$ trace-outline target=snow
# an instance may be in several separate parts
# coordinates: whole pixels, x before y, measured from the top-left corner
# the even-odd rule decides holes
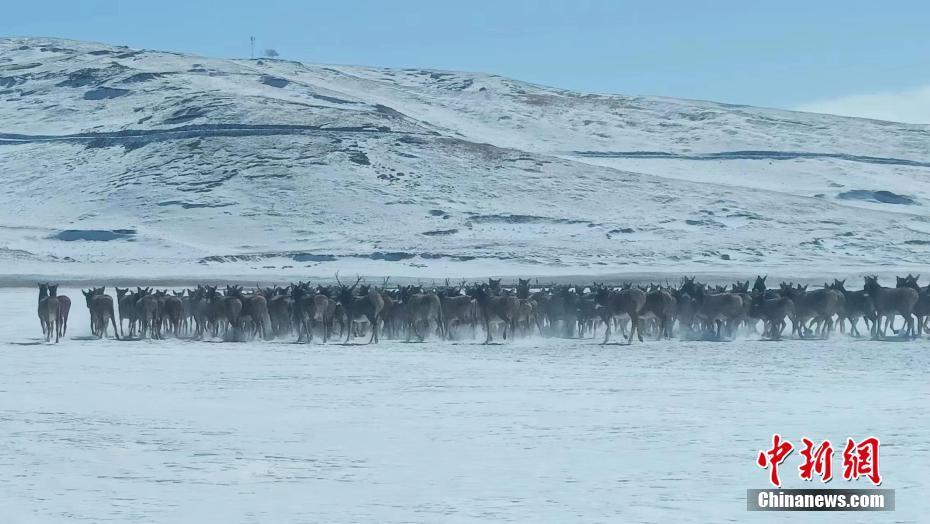
[[[873,435],[881,438],[882,487],[896,489],[897,511],[877,514],[817,514],[817,522],[920,522],[930,509],[926,495],[930,434],[924,414],[930,395],[926,382],[930,361],[926,340],[905,343],[865,341],[836,336],[827,341],[762,342],[750,338],[729,343],[671,341],[602,346],[591,340],[522,339],[490,347],[467,341],[412,344],[389,342],[370,346],[298,345],[285,341],[243,343],[88,340],[89,322],[83,303],[75,299],[68,337],[56,346],[38,341],[34,289],[0,289],[0,500],[5,522],[119,521],[148,522],[657,522],[794,521],[796,514],[746,513],[745,489],[767,487],[767,474],[754,461],[776,431],[795,443],[803,436],[836,442]],[[782,467],[784,487],[816,487],[798,480],[796,453]],[[867,482],[834,480],[828,487],[870,487]],[[79,298],[77,289],[62,291]]]
[[[883,272],[923,266],[930,249],[930,226],[924,208],[930,204],[930,127],[668,98],[577,93],[480,73],[303,64],[282,60],[228,60],[57,39],[0,38],[0,257],[9,280],[25,283],[37,276],[59,279],[125,277],[282,279],[332,276],[336,271],[417,278],[455,278],[500,275],[597,275],[639,272],[769,272],[811,277],[834,271]],[[56,240],[62,230],[133,230],[132,237],[105,242]],[[846,197],[887,190],[912,206]],[[101,88],[129,90],[114,99],[87,100],[85,94]]]

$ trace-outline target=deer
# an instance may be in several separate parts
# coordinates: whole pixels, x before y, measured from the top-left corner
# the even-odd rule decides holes
[[[116,320],[113,300],[110,296],[105,294],[105,287],[82,290],[91,319],[92,334],[98,338],[102,338],[106,335],[109,322],[112,321],[115,339],[120,340],[119,329],[120,325]]]
[[[206,299],[209,305],[208,311],[210,323],[212,324],[212,333],[214,337],[219,336],[219,330],[220,326],[224,327],[225,332],[229,332],[231,327],[233,339],[237,338],[243,304],[239,299],[233,296],[221,295],[218,291],[216,286],[206,286]]]
[[[54,333],[56,345],[60,340],[58,326],[60,319],[59,310],[60,312],[59,303],[57,297],[50,295],[48,284],[45,284],[38,284],[39,288],[38,306],[37,311],[41,327],[47,343],[51,341],[51,338]]]
[[[71,305],[71,301],[68,296],[57,293],[59,284],[48,284],[49,292],[50,296],[54,296],[58,298],[59,307],[58,324],[57,333],[60,338],[64,338],[65,334],[66,334]]]
[[[766,297],[765,291],[755,291],[751,294],[750,315],[754,318],[763,319],[763,330],[762,337],[774,340],[780,340],[783,332],[787,325],[786,318],[791,320],[792,324],[796,323],[794,303],[791,299],[783,296]]]
[[[476,285],[468,289],[468,295],[476,301],[479,318],[485,330],[486,336],[484,344],[490,344],[493,339],[491,328],[491,321],[498,319],[503,322],[503,340],[507,339],[508,332],[513,333],[515,323],[516,311],[518,307],[518,301],[515,297],[493,294],[493,283]],[[500,280],[497,279],[498,289]]]
[[[535,325],[541,335],[543,333],[538,304],[530,296],[530,279],[518,279],[518,283],[516,287],[516,297],[519,302],[516,314],[515,324],[519,326],[525,337]]]
[[[646,293],[645,302],[640,313],[641,318],[653,317],[658,321],[657,340],[664,338],[669,339],[672,337],[672,330],[676,316],[677,308],[677,300],[669,291],[662,289],[656,289]]]
[[[205,331],[209,328],[211,304],[207,298],[207,290],[203,285],[199,285],[189,294],[190,300],[191,315],[194,323],[194,331],[193,338],[198,339],[202,339]]]
[[[241,286],[235,285],[231,286],[227,286],[226,296],[235,298],[239,300],[241,304],[240,321],[243,326],[251,324],[252,329],[248,336],[252,337],[258,335],[267,340],[270,333],[270,317],[268,311],[267,301],[264,295],[256,293],[246,295]]]
[[[117,301],[119,313],[119,322],[121,330],[124,322],[122,321],[127,320],[129,325],[129,337],[134,335],[136,319],[134,303],[137,298],[131,293],[129,288],[122,288],[116,287]]]
[[[462,325],[466,325],[470,327],[473,339],[474,337],[478,319],[477,310],[477,302],[471,297],[463,293],[466,286],[463,281],[457,289],[447,285],[439,295],[444,324],[443,329],[448,338],[453,338],[453,334],[456,327]]]
[[[275,286],[274,288],[266,288],[262,294],[266,298],[268,313],[270,318],[271,330],[274,335],[279,337],[291,332],[291,319],[293,316],[294,301],[288,289]]]
[[[814,332],[822,338],[828,338],[834,327],[833,316],[842,316],[845,309],[845,296],[837,290],[825,288],[808,291],[808,285],[802,285],[792,286],[783,282],[782,287],[783,295],[791,299],[794,304],[796,321],[793,321],[793,330],[797,333],[799,338],[805,338],[805,329],[811,322],[819,325]]]
[[[829,287],[843,294],[845,299],[842,317],[839,321],[841,332],[844,330],[844,319],[849,321],[850,325],[850,335],[857,337],[862,336],[857,327],[860,317],[864,320],[866,327],[871,331],[870,323],[874,323],[875,319],[875,305],[873,299],[865,290],[853,291],[849,291],[845,289],[845,280],[834,279],[834,282]]]
[[[348,325],[346,330],[344,343],[348,344],[353,333],[352,324],[357,318],[367,320],[371,327],[372,332],[368,344],[379,342],[378,336],[381,311],[384,305],[383,299],[376,289],[365,286],[361,288],[362,296],[356,296],[355,291],[361,281],[360,275],[352,286],[346,286],[340,281],[337,273],[336,278],[338,286],[337,297],[344,310]]]
[[[913,312],[917,320],[917,336],[922,334],[926,323],[930,315],[930,286],[922,287],[918,285],[919,274],[915,276],[908,273],[908,277],[897,277],[897,287],[907,287],[915,290],[918,294],[918,300],[914,307]]]
[[[318,287],[316,292],[311,291],[308,284],[300,283],[291,286],[291,296],[293,316],[298,332],[298,342],[304,341],[305,335],[308,342],[312,342],[314,326],[319,324],[322,328],[323,342],[327,342],[331,331],[335,307],[335,302],[327,296],[328,290],[322,287]]]
[[[713,293],[708,293],[703,284],[693,286],[694,296],[697,306],[696,317],[704,323],[705,329],[713,332],[714,337],[718,340],[723,340],[723,329],[725,325],[728,333],[732,334],[735,323],[739,322],[745,312],[742,296],[727,291],[719,292],[720,287]]]
[[[434,324],[441,337],[445,338],[443,315],[440,297],[434,293],[424,293],[420,286],[402,286],[401,291],[401,300],[406,306],[407,319],[406,326],[406,337],[409,342],[411,331],[421,342],[432,331]]]
[[[598,288],[596,298],[602,320],[606,325],[605,336],[602,345],[608,344],[610,337],[612,320],[616,317],[629,317],[631,324],[631,328],[626,342],[631,345],[633,334],[637,335],[639,341],[643,342],[640,314],[646,302],[646,293],[640,289],[632,287],[615,291],[602,286]]]
[[[893,321],[893,317],[897,314],[904,316],[906,330],[904,336],[915,336],[914,323],[912,317],[913,310],[919,299],[918,292],[910,287],[890,288],[879,285],[877,275],[864,276],[864,289],[873,299],[876,311],[876,321],[873,325],[873,339],[880,339],[885,337],[888,327]],[[883,327],[881,322],[883,316],[887,319]]]

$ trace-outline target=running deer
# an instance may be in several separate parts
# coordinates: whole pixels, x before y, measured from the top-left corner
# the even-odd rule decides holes
[[[873,299],[865,290],[853,291],[849,291],[845,289],[845,280],[834,279],[834,283],[828,287],[843,294],[845,299],[842,317],[839,322],[841,331],[843,333],[845,323],[844,320],[849,321],[850,325],[850,335],[858,338],[861,334],[858,329],[858,322],[861,317],[865,324],[867,329],[872,330],[871,324],[875,322],[875,307]]]
[[[434,330],[438,331],[441,338],[445,338],[443,314],[439,296],[434,293],[424,293],[420,286],[403,286],[401,290],[401,300],[406,306],[407,314],[406,337],[409,342],[411,331],[421,341]]]
[[[873,325],[873,338],[884,338],[889,324],[893,324],[894,315],[900,315],[904,317],[906,329],[905,336],[915,336],[914,322],[912,316],[913,310],[919,299],[917,291],[909,287],[895,288],[889,288],[879,285],[877,276],[864,276],[864,289],[873,299],[876,311],[876,321]],[[885,325],[881,323],[883,315],[886,320]]]
[[[610,338],[612,321],[616,317],[628,317],[631,323],[631,329],[628,336],[627,343],[632,343],[632,338],[635,332],[639,341],[643,342],[640,314],[646,302],[646,293],[640,289],[631,287],[619,290],[613,290],[601,286],[597,291],[596,299],[598,304],[602,320],[606,325],[605,337],[602,344],[607,344]]]
[[[56,344],[60,341],[58,326],[60,320],[59,315],[59,303],[57,297],[50,294],[48,284],[39,284],[39,292],[37,312],[46,342],[50,342],[54,333]]]
[[[491,328],[492,319],[503,322],[503,339],[506,340],[508,333],[512,334],[515,326],[515,319],[519,301],[514,297],[508,296],[494,295],[492,290],[494,287],[493,282],[486,285],[482,284],[471,287],[467,293],[476,301],[479,318],[486,332],[485,344],[491,343],[493,338]],[[499,286],[499,278],[497,282]]]
[[[344,343],[348,344],[353,332],[353,323],[356,319],[368,321],[372,331],[368,343],[378,343],[378,338],[381,311],[384,305],[383,299],[376,289],[366,286],[360,287],[361,296],[356,296],[355,292],[361,280],[360,275],[352,286],[345,286],[339,279],[337,274],[336,278],[338,285],[337,297],[344,310],[347,321],[346,337]]]
[[[64,338],[66,334],[71,305],[71,301],[68,296],[56,293],[60,284],[48,284],[50,296],[56,296],[59,302],[58,329],[57,331],[60,338]]]
[[[908,277],[897,277],[897,287],[908,287],[918,292],[918,300],[914,307],[913,312],[917,320],[917,336],[921,335],[925,327],[925,324],[930,317],[930,286],[922,287],[918,285],[919,274],[915,276],[908,274]]]
[[[120,338],[118,330],[120,326],[115,317],[113,298],[105,294],[105,287],[100,288],[93,288],[86,291],[82,290],[91,319],[91,324],[92,334],[98,338],[103,338],[106,334],[109,322],[112,321],[113,326],[114,336],[118,341]]]

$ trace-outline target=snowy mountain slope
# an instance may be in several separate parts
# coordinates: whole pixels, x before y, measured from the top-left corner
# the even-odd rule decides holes
[[[14,274],[137,274],[143,262],[149,275],[331,275],[336,270],[415,276],[461,276],[501,273],[551,274],[785,268],[810,273],[847,268],[920,267],[930,249],[930,184],[930,127],[669,99],[579,94],[481,74],[308,65],[278,60],[223,60],[62,40],[13,38],[0,40],[0,243],[0,259]]]

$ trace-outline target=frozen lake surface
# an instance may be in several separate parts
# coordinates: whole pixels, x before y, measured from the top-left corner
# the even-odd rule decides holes
[[[470,342],[384,343],[375,346],[299,345],[287,342],[257,343],[86,340],[90,324],[82,301],[75,300],[68,338],[55,346],[40,342],[32,289],[0,289],[0,502],[4,522],[470,522],[783,522],[797,519],[820,522],[920,522],[929,513],[930,427],[925,411],[930,403],[930,343],[926,340],[905,343],[857,341],[839,335],[828,341],[655,342],[602,346],[591,340],[527,339],[488,347]],[[745,489],[767,487],[767,472],[755,466],[756,452],[769,446],[774,431],[798,444],[802,436],[833,441],[835,479],[827,487],[872,487],[867,481],[841,481],[842,441],[874,435],[881,438],[882,487],[896,489],[897,509],[894,513],[746,513]],[[819,487],[797,479],[797,450],[782,466],[783,487]]]

